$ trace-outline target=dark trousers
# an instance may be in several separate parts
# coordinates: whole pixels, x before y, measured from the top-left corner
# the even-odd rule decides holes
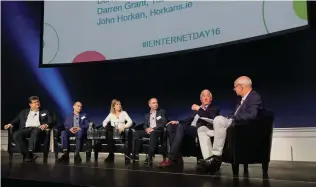
[[[28,128],[24,128],[17,131],[13,134],[13,138],[15,142],[21,151],[22,154],[25,155],[29,153],[34,151],[38,142],[39,137],[45,133],[39,128],[37,127],[26,127]],[[28,143],[27,142],[27,138],[29,138]]]
[[[64,150],[68,150],[69,148],[69,137],[76,137],[76,152],[80,152],[82,148],[83,144],[83,142],[86,137],[87,132],[86,129],[83,129],[74,134],[68,130],[65,130],[61,132],[61,134],[62,140],[61,138],[62,144],[62,149]]]
[[[110,123],[105,127],[106,131],[106,140],[108,148],[109,154],[113,154],[114,152],[115,147],[115,143],[113,137],[113,135],[114,127],[110,125]],[[122,138],[126,138],[124,137],[125,133],[123,131],[121,134]],[[128,148],[126,148],[126,154],[130,154]],[[125,141],[127,141],[126,139]]]
[[[184,135],[188,135],[194,138],[197,136],[197,128],[186,124],[181,124],[175,125],[169,124],[167,127],[167,131],[170,145],[170,149],[168,154],[168,158],[172,160],[174,160],[178,157],[182,144],[184,136]]]
[[[156,150],[157,146],[158,138],[161,137],[161,136],[163,132],[162,130],[155,130],[153,131],[149,134],[147,134],[145,130],[140,130],[135,132],[134,145],[134,154],[137,155],[139,154],[140,148],[142,142],[142,138],[144,137],[148,137],[150,138],[149,142],[149,146],[148,153],[147,153],[149,157],[152,157]]]

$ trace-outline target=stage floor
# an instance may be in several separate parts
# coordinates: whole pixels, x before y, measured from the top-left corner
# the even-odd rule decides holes
[[[261,165],[249,165],[249,175],[244,177],[242,165],[240,171],[239,177],[233,177],[230,164],[222,164],[220,173],[215,175],[203,174],[198,174],[195,169],[196,162],[196,158],[184,158],[184,164],[168,169],[158,169],[157,165],[161,159],[161,155],[156,156],[153,166],[144,165],[144,156],[140,157],[140,162],[135,164],[125,164],[123,155],[116,155],[114,164],[104,163],[104,158],[108,155],[100,154],[98,162],[85,162],[84,154],[82,154],[83,163],[74,165],[72,156],[69,164],[63,164],[55,163],[54,153],[50,153],[48,163],[43,163],[41,154],[35,163],[22,163],[22,158],[19,154],[15,154],[11,163],[9,159],[7,152],[1,152],[1,176],[4,181],[2,185],[7,186],[11,186],[8,181],[19,179],[25,181],[38,181],[50,183],[59,183],[70,184],[78,186],[98,186],[121,187],[163,187],[191,186],[193,187],[230,186],[277,187],[285,186],[290,187],[305,186],[303,187],[316,186],[316,163],[298,162],[289,162],[271,161],[269,169],[269,178],[262,178]],[[43,183],[38,185],[43,187]]]

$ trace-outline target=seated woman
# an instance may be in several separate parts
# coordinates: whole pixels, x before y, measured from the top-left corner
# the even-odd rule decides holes
[[[132,121],[127,112],[123,111],[121,103],[119,100],[113,99],[111,105],[110,113],[109,114],[103,122],[103,127],[105,127],[106,131],[106,139],[109,150],[109,154],[105,161],[108,162],[114,161],[114,146],[113,133],[114,129],[118,129],[120,133],[124,133],[125,128],[129,128],[132,124]]]

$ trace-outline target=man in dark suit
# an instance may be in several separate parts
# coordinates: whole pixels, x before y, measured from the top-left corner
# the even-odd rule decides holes
[[[156,147],[158,138],[160,137],[163,132],[165,126],[168,122],[168,119],[166,113],[163,109],[159,109],[158,106],[158,100],[155,98],[150,98],[148,102],[150,108],[150,112],[145,116],[145,121],[143,127],[144,130],[136,131],[135,135],[134,144],[135,146],[133,156],[134,161],[138,161],[139,159],[138,153],[140,148],[141,142],[142,137],[148,137],[150,138],[149,145],[148,156],[145,161],[146,165],[152,163],[152,157],[155,152]]]
[[[82,103],[78,101],[74,103],[73,108],[73,113],[72,113],[68,115],[67,116],[65,120],[64,125],[65,130],[61,132],[62,142],[62,148],[64,153],[59,159],[59,161],[69,161],[69,154],[68,150],[69,146],[69,137],[75,136],[76,138],[76,151],[75,156],[74,158],[75,162],[81,162],[80,151],[82,147],[84,138],[86,138],[88,126],[89,126],[88,121],[87,114],[83,113],[81,113],[82,109]]]
[[[252,82],[250,78],[245,76],[240,76],[234,83],[234,90],[237,95],[241,97],[241,101],[236,110],[235,111],[234,115],[227,117],[219,116],[215,118],[213,122],[214,132],[214,142],[213,146],[212,151],[213,156],[209,157],[198,164],[206,168],[211,172],[217,172],[220,168],[222,151],[224,147],[226,136],[226,131],[228,127],[234,123],[246,123],[257,118],[259,114],[263,109],[263,103],[261,97],[257,92],[252,89]]]
[[[197,135],[197,127],[204,125],[207,123],[199,118],[204,117],[211,119],[214,119],[218,114],[219,116],[220,110],[216,107],[211,105],[212,97],[212,93],[208,90],[203,90],[200,95],[200,99],[202,104],[200,105],[193,104],[191,108],[194,112],[192,116],[185,120],[181,121],[172,121],[168,123],[167,130],[169,138],[170,148],[167,159],[162,161],[158,166],[161,167],[167,167],[172,165],[176,161],[182,144],[183,138],[185,134],[189,135],[195,138]]]
[[[31,96],[29,99],[29,103],[30,109],[26,109],[21,112],[11,123],[4,126],[5,129],[16,128],[20,129],[13,134],[13,138],[15,142],[20,149],[23,156],[23,160],[27,162],[31,162],[35,160],[37,156],[33,154],[33,152],[38,142],[38,139],[45,129],[50,128],[53,123],[52,117],[48,111],[40,109],[40,102],[39,97],[35,96]],[[27,144],[27,138],[29,138],[28,145]]]

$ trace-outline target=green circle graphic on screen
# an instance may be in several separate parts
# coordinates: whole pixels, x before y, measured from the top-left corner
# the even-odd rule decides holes
[[[304,0],[305,1],[299,0],[294,0],[293,3],[293,8],[295,13],[299,18],[303,20],[307,20],[307,2]]]

